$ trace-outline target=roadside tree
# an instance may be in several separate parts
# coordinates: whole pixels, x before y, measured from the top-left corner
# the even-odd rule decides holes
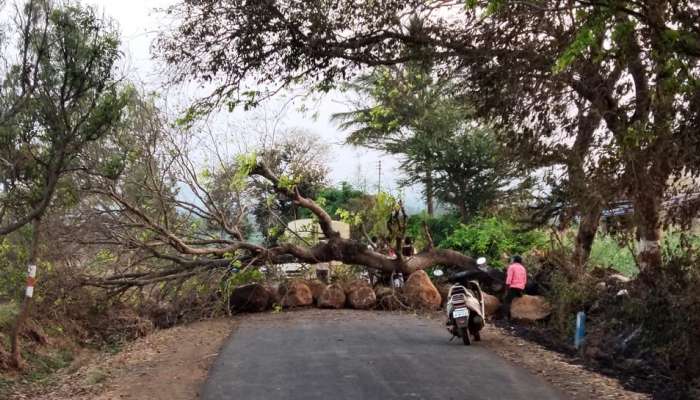
[[[72,191],[71,174],[88,169],[82,156],[86,148],[117,128],[125,105],[131,92],[123,90],[116,76],[116,62],[119,58],[117,34],[108,21],[101,20],[92,9],[70,4],[55,6],[49,1],[29,1],[16,19],[21,22],[15,29],[19,39],[18,48],[21,55],[19,63],[10,66],[3,76],[2,109],[0,123],[0,155],[3,165],[0,171],[0,235],[5,236],[31,223],[33,235],[27,262],[31,266],[36,265],[41,221],[49,209],[64,200]],[[19,337],[21,327],[29,312],[31,295],[29,291],[17,320],[12,340],[12,361],[17,367],[21,364]]]

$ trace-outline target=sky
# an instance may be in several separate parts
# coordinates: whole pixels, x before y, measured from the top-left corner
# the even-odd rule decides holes
[[[342,181],[347,181],[370,192],[374,192],[378,189],[379,173],[378,165],[381,161],[381,189],[404,198],[408,211],[412,213],[424,208],[418,186],[400,192],[396,182],[400,177],[400,173],[397,169],[399,162],[398,158],[371,150],[354,147],[342,144],[347,133],[338,129],[329,119],[334,112],[348,111],[346,95],[338,92],[333,92],[312,102],[297,100],[284,107],[282,125],[290,129],[299,128],[319,135],[323,141],[330,144],[331,150],[328,156],[331,182],[336,184]],[[161,29],[167,29],[168,21],[160,10],[177,2],[172,0],[83,0],[83,3],[94,5],[108,17],[112,18],[117,23],[122,35],[123,68],[127,78],[138,83],[147,90],[168,92],[168,97],[175,97],[176,107],[184,107],[192,97],[190,89],[165,87],[166,78],[162,72],[162,65],[151,57],[150,45]],[[248,113],[237,111],[232,114],[221,112],[213,120],[212,131],[224,141],[231,130],[241,126],[250,125],[250,121],[267,112],[279,113],[283,104],[287,104],[287,98],[277,98],[262,108]],[[302,106],[309,110],[302,111]]]

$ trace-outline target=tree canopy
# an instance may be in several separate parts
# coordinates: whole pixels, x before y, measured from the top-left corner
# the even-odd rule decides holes
[[[121,87],[116,75],[115,64],[119,58],[117,34],[107,21],[100,20],[92,9],[71,5],[55,8],[45,1],[31,1],[24,7],[23,24],[18,48],[22,50],[20,59],[1,76],[3,117],[0,121],[0,152],[2,159],[0,205],[2,211],[0,234],[7,234],[39,218],[51,204],[57,190],[68,191],[69,182],[64,178],[72,172],[89,170],[91,166],[81,156],[90,143],[97,141],[118,129],[123,112],[131,92]],[[105,155],[104,163],[110,163],[112,155]]]
[[[428,213],[432,216],[434,209],[434,182],[436,149],[450,139],[464,122],[468,114],[466,106],[447,94],[449,87],[446,81],[436,80],[432,66],[429,62],[414,62],[403,66],[375,68],[370,74],[362,77],[348,87],[364,100],[355,105],[355,110],[334,114],[333,119],[339,122],[341,128],[349,131],[346,143],[375,149],[400,156],[402,161],[401,168],[407,176],[403,183],[409,186],[420,182],[423,186]]]
[[[477,114],[492,121],[514,146],[570,140],[582,115],[590,114],[604,123],[594,132],[584,165],[596,165],[620,178],[614,184],[621,195],[633,201],[641,269],[655,270],[660,264],[661,207],[671,179],[698,174],[697,135],[700,124],[699,68],[700,10],[690,1],[643,3],[628,1],[517,2],[481,1],[436,3],[428,1],[357,2],[348,0],[329,3],[324,1],[300,2],[182,2],[170,10],[179,17],[180,25],[160,39],[161,56],[176,69],[175,78],[223,82],[200,106],[254,102],[286,85],[306,80],[323,91],[350,77],[363,67],[383,65],[390,66],[419,59],[429,59],[441,70],[458,78],[458,90],[470,100]],[[251,79],[266,86],[266,90],[252,90],[244,85]],[[404,51],[407,46],[419,46],[422,50],[419,54]]]

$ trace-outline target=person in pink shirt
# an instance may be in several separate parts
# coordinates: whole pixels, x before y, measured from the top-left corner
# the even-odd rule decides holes
[[[507,318],[510,318],[510,308],[512,300],[517,297],[521,297],[527,283],[527,272],[525,268],[522,264],[522,259],[519,255],[515,255],[511,258],[511,262],[507,269],[506,278],[506,294],[504,304]]]

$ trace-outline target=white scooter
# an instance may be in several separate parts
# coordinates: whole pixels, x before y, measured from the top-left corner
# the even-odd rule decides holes
[[[476,341],[480,341],[480,331],[485,325],[485,317],[483,295],[478,281],[469,281],[464,285],[457,283],[452,286],[449,290],[447,298],[446,310],[447,316],[447,330],[455,337],[460,337],[465,345],[470,345],[472,337]],[[486,260],[478,259],[483,264]],[[443,275],[440,270],[438,276]]]

